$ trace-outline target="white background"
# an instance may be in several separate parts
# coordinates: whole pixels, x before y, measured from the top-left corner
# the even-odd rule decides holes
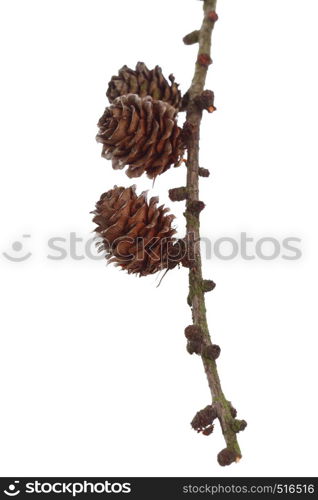
[[[53,236],[66,237],[72,230],[87,240],[93,227],[89,213],[102,192],[117,184],[127,186],[131,183],[123,171],[112,171],[110,164],[100,157],[101,147],[95,143],[96,123],[107,103],[105,93],[108,80],[124,63],[133,66],[139,59],[152,67],[159,63],[167,76],[173,71],[184,92],[190,84],[197,48],[183,46],[181,37],[201,24],[201,2],[193,0],[123,0],[119,2],[102,0],[1,0],[0,21],[1,69],[1,188],[0,199],[1,227],[0,256],[1,296],[1,382],[0,475],[139,476],[296,476],[317,475],[317,218],[317,119],[318,115],[317,32],[318,6],[316,0],[267,0],[219,0],[219,19],[213,35],[213,61],[207,84],[216,94],[217,113],[204,117],[200,164],[213,172],[210,178],[201,180],[202,198],[208,204],[202,218],[202,235],[214,239],[223,236],[237,237],[244,230],[256,239],[266,236],[302,238],[302,260],[223,260],[212,258],[204,263],[205,276],[218,282],[216,290],[207,297],[208,317],[214,342],[223,348],[218,364],[225,393],[249,425],[239,437],[243,458],[239,464],[226,468],[219,467],[215,456],[225,445],[218,425],[210,438],[195,434],[189,424],[195,413],[211,401],[200,358],[186,354],[183,330],[190,322],[190,311],[186,304],[187,271],[171,271],[158,289],[155,277],[137,279],[93,259],[55,261],[47,259],[46,239]],[[158,194],[175,212],[180,237],[184,231],[183,204],[170,203],[166,189],[184,184],[185,168],[172,169],[157,179],[152,194]],[[24,252],[31,251],[33,257],[21,263],[10,262],[1,252],[16,256],[12,242],[24,241]],[[146,178],[137,180],[139,190],[151,188],[151,181]]]

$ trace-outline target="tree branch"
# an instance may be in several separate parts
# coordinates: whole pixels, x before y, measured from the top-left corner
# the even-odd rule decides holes
[[[199,47],[198,56],[195,66],[195,70],[191,86],[188,92],[185,107],[187,113],[186,120],[187,133],[188,158],[187,163],[187,196],[185,217],[187,222],[187,241],[193,261],[189,271],[189,291],[188,302],[192,311],[193,325],[200,328],[203,334],[201,355],[212,398],[212,406],[219,421],[227,447],[218,454],[219,465],[227,465],[240,459],[241,453],[236,434],[239,430],[243,430],[245,421],[235,420],[236,412],[230,403],[226,399],[222,390],[216,362],[213,356],[207,356],[208,347],[213,345],[208,327],[205,303],[205,288],[206,282],[203,278],[200,245],[194,243],[200,240],[200,210],[194,211],[191,207],[199,202],[199,152],[200,130],[203,111],[198,104],[198,99],[204,90],[208,67],[212,63],[211,56],[211,36],[217,17],[215,13],[217,0],[204,0],[203,8],[204,16],[198,39]]]

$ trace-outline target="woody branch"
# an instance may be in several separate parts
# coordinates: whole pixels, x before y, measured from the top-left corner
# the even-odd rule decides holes
[[[199,47],[192,83],[183,101],[183,108],[186,112],[186,121],[184,129],[184,135],[188,148],[186,188],[179,188],[179,199],[186,199],[186,209],[185,213],[188,250],[192,260],[189,272],[189,291],[188,302],[192,312],[192,325],[186,328],[185,333],[188,340],[188,350],[190,354],[196,353],[201,356],[205,372],[207,377],[212,399],[211,404],[196,414],[191,425],[199,432],[208,435],[213,431],[213,421],[218,418],[227,447],[218,454],[219,465],[225,466],[238,461],[241,457],[241,452],[237,439],[237,433],[246,427],[246,421],[236,419],[236,411],[223,393],[217,367],[216,359],[220,353],[220,348],[213,343],[208,328],[205,300],[205,293],[212,290],[215,285],[212,280],[203,280],[200,244],[196,244],[200,239],[200,214],[205,206],[199,196],[199,176],[207,177],[210,173],[199,166],[200,127],[204,110],[210,112],[214,111],[214,93],[208,90],[204,90],[208,68],[212,62],[211,55],[211,37],[215,23],[218,19],[216,12],[217,0],[205,0],[203,6],[203,20],[201,28],[191,33],[184,38],[184,44],[198,43]]]

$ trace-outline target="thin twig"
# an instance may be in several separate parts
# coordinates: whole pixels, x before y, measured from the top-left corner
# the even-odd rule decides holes
[[[199,201],[199,152],[200,128],[203,110],[197,105],[196,100],[204,90],[210,57],[211,49],[211,37],[215,22],[209,16],[210,12],[215,12],[217,0],[205,0],[203,6],[204,16],[201,28],[199,32],[199,50],[194,75],[191,86],[188,92],[188,101],[186,105],[188,128],[192,129],[188,141],[187,178],[187,190],[188,194],[185,215],[187,223],[187,240],[190,247],[189,253],[194,256],[194,263],[189,270],[189,296],[188,301],[192,311],[193,324],[201,328],[203,335],[203,342],[205,346],[211,346],[212,342],[208,327],[205,303],[205,296],[203,284],[201,254],[200,245],[193,243],[200,240],[200,214],[192,211],[193,202]],[[202,359],[212,397],[212,402],[220,422],[228,454],[233,458],[226,463],[222,463],[222,457],[218,456],[220,465],[227,465],[231,462],[237,461],[242,457],[236,434],[239,428],[239,421],[235,420],[235,414],[230,403],[225,397],[221,387],[220,379],[218,374],[216,361],[208,358],[202,354]]]

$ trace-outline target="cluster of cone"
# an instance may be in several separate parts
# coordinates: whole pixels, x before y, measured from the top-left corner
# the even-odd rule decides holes
[[[121,169],[128,165],[126,173],[131,178],[140,176],[145,172],[149,178],[153,179],[167,170],[172,165],[178,165],[182,157],[183,147],[180,128],[177,124],[177,114],[181,104],[181,94],[171,74],[169,82],[165,79],[159,66],[150,71],[145,64],[138,62],[135,71],[125,66],[119,71],[118,76],[113,76],[111,80],[106,94],[111,104],[105,111],[98,123],[99,131],[96,140],[102,144],[102,156],[111,160],[114,169]]]
[[[181,129],[177,123],[177,114],[181,107],[181,94],[173,76],[169,75],[169,81],[164,77],[159,65],[150,71],[144,63],[138,62],[135,71],[125,66],[109,82],[106,94],[111,104],[105,110],[98,123],[97,141],[102,144],[102,157],[111,160],[113,169],[122,169],[127,166],[126,174],[131,178],[138,177],[145,173],[151,180],[168,170],[172,165],[178,166],[181,162],[185,148]],[[158,198],[151,198],[148,202],[146,192],[136,195],[135,186],[127,188],[114,186],[114,188],[102,194],[95,208],[93,221],[97,224],[95,231],[99,237],[99,250],[105,252],[106,259],[130,273],[145,277],[163,269],[171,269],[181,261],[180,242],[174,237],[175,231],[172,225],[174,217],[164,205],[158,206]]]

